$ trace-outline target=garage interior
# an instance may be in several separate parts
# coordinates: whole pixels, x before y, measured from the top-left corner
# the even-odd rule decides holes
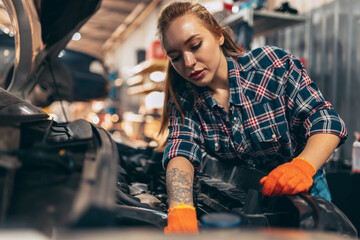
[[[6,99],[0,105],[0,143],[0,236],[11,237],[14,222],[23,219],[26,224],[18,223],[22,227],[27,227],[32,220],[42,234],[35,233],[34,239],[46,239],[55,233],[48,227],[55,225],[66,226],[76,218],[75,227],[95,228],[112,226],[116,233],[96,231],[92,237],[103,234],[105,240],[124,230],[123,237],[132,236],[128,230],[138,225],[147,229],[149,225],[162,226],[166,210],[162,171],[160,146],[166,141],[166,133],[159,135],[164,97],[163,91],[168,59],[161,46],[156,29],[157,19],[162,8],[173,0],[112,0],[90,1],[85,4],[80,1],[52,1],[41,0],[12,2],[0,0],[0,28],[1,32],[0,61],[0,99]],[[359,189],[360,177],[360,103],[358,95],[360,87],[360,3],[356,0],[288,0],[239,1],[231,0],[199,0],[215,17],[220,24],[231,28],[236,43],[246,51],[267,45],[280,47],[301,60],[308,74],[344,121],[348,132],[347,141],[334,152],[324,166],[333,204],[344,213],[356,229],[360,232],[360,193]],[[110,191],[105,193],[100,190],[112,182],[117,183],[116,188],[133,194],[137,190],[152,208],[157,210],[152,214],[140,210],[135,213],[147,219],[140,224],[141,217],[132,218],[134,213],[125,206],[133,204],[134,199],[127,197],[121,198],[122,191]],[[5,109],[13,93],[15,102],[22,98],[27,109],[39,118],[19,120],[19,125],[14,123],[23,117],[12,118]],[[233,236],[243,231],[241,238],[266,239],[267,235],[235,228],[221,236]],[[37,159],[46,160],[43,154],[54,155],[66,164],[57,162],[50,166],[42,163],[36,163]],[[115,159],[111,163],[83,164],[81,158],[96,159],[100,157]],[[78,236],[65,230],[59,239],[89,239],[90,235]],[[306,237],[343,239],[341,235],[318,235],[310,231]],[[108,201],[117,197],[122,199],[114,212]],[[46,135],[57,147],[41,148]],[[206,201],[212,201],[213,191],[207,184]],[[73,27],[65,34],[57,30],[67,24]],[[39,73],[33,70],[43,66],[50,66],[49,70]],[[148,195],[152,188],[157,188],[156,200]],[[48,125],[38,122],[44,115],[49,116]],[[29,162],[21,162],[15,157],[31,156]],[[131,187],[125,186],[119,179],[132,182]],[[162,239],[163,235],[156,232],[153,238]],[[73,26],[66,19],[79,20]],[[94,170],[102,166],[104,171],[100,174]],[[262,220],[253,218],[254,223],[263,224]],[[32,166],[22,173],[21,166]],[[219,192],[216,199],[223,199],[223,193]],[[18,181],[19,171],[25,178]],[[84,11],[71,11],[75,6]],[[74,136],[78,141],[73,143],[69,139]],[[39,187],[41,182],[47,182],[46,187]],[[105,195],[102,200],[93,195]],[[105,153],[104,146],[113,150]],[[37,38],[43,38],[42,42],[38,45]],[[120,168],[116,162],[125,163]],[[136,207],[144,207],[140,201]],[[84,206],[93,209],[89,213]],[[87,141],[96,137],[101,140]],[[89,172],[84,175],[85,167]],[[16,187],[20,182],[24,186]],[[90,190],[96,185],[97,190]],[[11,93],[10,97],[3,92]]]

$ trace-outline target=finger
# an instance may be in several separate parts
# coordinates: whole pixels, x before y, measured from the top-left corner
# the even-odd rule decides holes
[[[301,179],[298,178],[298,177],[294,177],[290,179],[286,184],[282,190],[279,194],[279,196],[288,195],[292,195],[297,186],[301,183]]]
[[[279,178],[285,173],[286,169],[285,170],[282,164],[281,166],[280,166],[276,168],[272,171],[269,174],[263,182],[263,194],[269,196],[271,195],[274,189]]]
[[[277,184],[277,182],[279,178],[274,176],[275,175],[270,174],[269,175],[264,183],[263,188],[263,194],[269,196],[271,196]]]
[[[266,176],[264,177],[260,180],[260,184],[264,184],[265,180],[266,182],[267,176]]]
[[[263,188],[263,194],[267,196],[270,196],[272,193],[276,183],[270,183],[268,180],[264,183]]]
[[[307,192],[309,188],[305,185],[306,184],[301,183],[299,184],[298,184],[296,188],[294,190],[292,194],[295,194],[303,192]]]
[[[288,169],[286,165],[284,164],[285,165],[281,165],[279,166],[269,173],[268,177],[273,177],[278,178],[280,177],[287,172],[288,172]]]
[[[294,176],[287,173],[285,174],[283,174],[278,180],[271,195],[272,196],[280,196],[284,188],[288,183],[290,180],[294,178]]]

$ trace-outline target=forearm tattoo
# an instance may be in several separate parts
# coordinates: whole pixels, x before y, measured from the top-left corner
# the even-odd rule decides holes
[[[166,183],[168,196],[171,200],[179,202],[184,202],[184,204],[191,204],[193,200],[192,198],[193,186],[193,177],[189,173],[182,171],[177,168],[174,168],[168,171],[167,170],[166,179]]]

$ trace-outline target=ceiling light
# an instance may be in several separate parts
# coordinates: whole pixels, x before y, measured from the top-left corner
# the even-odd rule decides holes
[[[97,113],[98,112],[102,111],[103,110],[105,106],[103,102],[101,101],[94,101],[92,104],[92,110]]]
[[[157,109],[161,109],[163,106],[164,97],[164,93],[163,92],[159,92],[155,91],[148,94],[145,98],[145,106],[147,110]]]
[[[120,78],[118,78],[114,81],[114,85],[117,87],[123,86],[122,85],[124,82],[124,80]]]
[[[111,117],[111,119],[114,123],[118,122],[120,118],[119,117],[117,114],[113,114]]]
[[[232,11],[233,13],[237,13],[241,10],[240,9],[239,5],[233,5],[232,7]]]
[[[91,119],[91,120],[94,124],[98,124],[100,121],[99,117],[97,116],[93,116]]]
[[[7,49],[6,49],[3,51],[3,55],[6,57],[10,55],[10,51]]]
[[[211,13],[213,13],[218,12],[223,10],[223,1],[209,1],[202,3],[205,8]]]
[[[149,77],[150,77],[151,80],[155,82],[162,82],[165,80],[166,74],[164,72],[158,71],[154,71],[156,72],[152,72]]]

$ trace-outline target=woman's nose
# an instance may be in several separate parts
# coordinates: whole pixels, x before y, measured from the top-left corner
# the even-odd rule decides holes
[[[184,53],[184,58],[185,66],[188,67],[192,67],[196,64],[196,60],[193,54],[194,53],[189,52],[185,52],[187,53]]]

